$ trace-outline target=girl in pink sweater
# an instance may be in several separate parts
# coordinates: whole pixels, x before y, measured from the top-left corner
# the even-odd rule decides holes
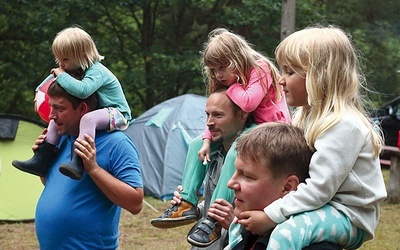
[[[290,117],[289,112],[281,86],[277,84],[279,77],[279,71],[267,57],[256,51],[248,44],[244,38],[223,28],[219,28],[212,31],[209,36],[209,40],[205,44],[203,54],[203,73],[208,80],[208,92],[211,93],[216,89],[223,85],[229,87],[226,92],[229,98],[244,111],[253,114],[255,123],[260,124],[264,122],[275,121],[290,123]],[[203,145],[198,154],[200,160],[205,164],[210,161],[210,156],[211,134],[206,125],[206,129],[203,135]]]

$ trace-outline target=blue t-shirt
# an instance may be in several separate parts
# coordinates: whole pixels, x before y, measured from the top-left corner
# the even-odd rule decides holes
[[[119,222],[121,208],[108,199],[96,185],[85,171],[81,181],[74,180],[60,173],[59,168],[60,164],[69,162],[75,138],[68,136],[63,136],[59,145],[60,150],[47,175],[45,187],[37,204],[35,222],[36,232],[41,250],[52,249],[114,249],[118,248]],[[143,187],[137,150],[129,137],[124,133],[117,131],[112,133],[104,132],[99,132],[95,138],[98,165],[122,181],[133,187],[141,188]]]

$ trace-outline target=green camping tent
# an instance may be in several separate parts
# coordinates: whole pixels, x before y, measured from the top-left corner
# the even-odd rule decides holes
[[[38,136],[42,132],[44,125],[29,119],[18,116],[6,115],[0,115],[0,221],[16,221],[33,220],[35,215],[36,203],[43,189],[43,185],[38,177],[21,171],[12,166],[11,162],[15,159],[22,160],[29,159],[33,154],[31,148]]]

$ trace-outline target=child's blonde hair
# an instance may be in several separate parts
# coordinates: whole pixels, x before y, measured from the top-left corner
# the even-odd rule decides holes
[[[250,73],[253,68],[256,70],[262,85],[266,92],[268,91],[267,80],[262,78],[262,66],[267,67],[272,75],[273,83],[276,99],[271,101],[279,101],[281,97],[281,90],[278,84],[279,77],[279,71],[270,59],[253,49],[251,44],[247,43],[244,38],[223,28],[217,28],[209,33],[208,40],[204,45],[202,53],[202,60],[203,74],[208,80],[208,93],[212,93],[216,89],[218,89],[221,85],[217,80],[213,71],[210,70],[210,67],[224,65],[233,70],[238,75],[238,82],[242,84],[245,90],[248,85],[248,80],[250,76]],[[269,72],[264,72],[265,74],[269,74]]]
[[[89,34],[82,29],[78,27],[74,26],[65,29],[59,32],[55,38],[52,45],[52,51],[55,58],[57,64],[60,58],[67,58],[80,66],[84,71],[92,66],[96,62],[101,61],[104,57],[100,55],[98,51],[94,42]]]
[[[364,123],[368,126],[371,132],[371,139],[374,146],[375,156],[379,155],[383,142],[381,135],[372,124],[364,108],[363,97],[360,93],[360,88],[366,88],[365,83],[365,77],[361,72],[358,57],[358,52],[345,32],[339,28],[332,26],[325,27],[310,27],[292,34],[283,40],[276,49],[275,53],[278,64],[289,66],[295,73],[297,68],[304,70],[306,77],[306,88],[308,96],[308,105],[296,109],[293,119],[293,124],[305,129],[305,136],[308,144],[313,148],[316,139],[327,130],[337,123],[343,114],[350,113],[361,118]]]

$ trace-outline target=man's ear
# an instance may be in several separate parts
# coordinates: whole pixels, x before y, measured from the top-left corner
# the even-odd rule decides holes
[[[87,103],[83,102],[81,102],[78,106],[77,110],[78,109],[80,113],[80,115],[81,117],[87,113],[89,112],[88,106]]]
[[[242,120],[246,121],[249,115],[250,114],[242,110],[240,111],[241,113],[241,117],[240,115],[241,119]]]
[[[298,177],[295,175],[289,175],[284,179],[284,183],[282,193],[282,197],[292,191],[293,191],[297,190],[297,186],[298,186],[300,182]]]

